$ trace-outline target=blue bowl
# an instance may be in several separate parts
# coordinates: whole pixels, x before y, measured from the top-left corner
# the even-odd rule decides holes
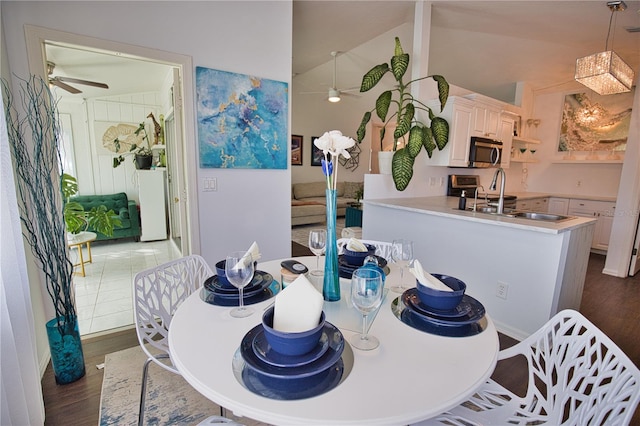
[[[301,332],[284,332],[273,329],[274,306],[263,313],[262,323],[267,341],[273,350],[284,355],[295,356],[305,354],[311,351],[318,343],[324,329],[325,321],[325,314],[322,312],[318,325],[313,329]]]
[[[346,244],[343,248],[343,255],[344,259],[348,264],[356,266],[362,266],[366,257],[370,255],[375,255],[376,249],[375,245],[365,244],[365,245],[369,251],[364,252],[360,252],[354,251],[347,249]]]
[[[218,282],[222,288],[228,288],[232,289],[237,288],[233,284],[229,282],[226,276],[225,266],[226,264],[226,259],[220,261],[215,264],[216,274],[218,277]],[[254,271],[257,267],[257,261],[254,261]]]
[[[216,272],[220,286],[224,288],[236,288],[227,280],[226,275],[225,268],[226,260],[221,260],[215,264]]]
[[[442,274],[431,274],[453,290],[452,292],[443,291],[424,286],[416,280],[416,285],[418,292],[418,296],[423,304],[435,310],[448,311],[453,309],[460,304],[466,290],[466,284],[457,278]]]

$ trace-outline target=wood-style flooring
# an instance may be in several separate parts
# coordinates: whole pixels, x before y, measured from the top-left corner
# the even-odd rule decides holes
[[[103,372],[95,367],[103,362],[106,354],[138,345],[135,329],[131,328],[102,336],[84,339],[83,344],[87,375],[80,380],[64,386],[56,385],[51,365],[48,366],[42,380],[46,417],[45,425],[96,425],[99,421],[99,409]],[[604,266],[604,255],[591,254],[580,311],[612,339],[631,359],[636,365],[640,367],[640,341],[638,335],[640,321],[640,277],[616,278],[601,273]],[[525,369],[515,363],[508,364],[501,362],[492,377],[515,392],[521,394],[526,390],[524,379],[517,374]],[[292,256],[313,255],[306,247],[292,242]],[[516,341],[500,334],[501,349],[510,346]],[[640,425],[640,408],[634,417],[632,425]]]

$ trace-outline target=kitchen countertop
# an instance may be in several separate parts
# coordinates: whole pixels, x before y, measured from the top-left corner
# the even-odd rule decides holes
[[[451,218],[492,225],[546,233],[558,234],[593,223],[596,219],[571,216],[571,219],[556,222],[552,222],[510,217],[493,214],[475,212],[467,210],[463,211],[457,209],[458,197],[440,196],[433,197],[392,198],[388,199],[366,199],[362,201],[368,205],[374,205],[396,209],[406,210],[424,214]],[[533,193],[526,193],[529,198],[536,198]],[[546,195],[539,195],[538,198]]]

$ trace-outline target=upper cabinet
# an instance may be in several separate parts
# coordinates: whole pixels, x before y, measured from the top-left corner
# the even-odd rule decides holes
[[[475,101],[473,107],[473,123],[471,136],[482,137],[493,139],[497,139],[500,125],[500,108],[481,102]]]

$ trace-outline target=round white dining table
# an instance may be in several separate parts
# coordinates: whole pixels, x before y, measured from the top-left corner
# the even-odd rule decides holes
[[[334,388],[318,396],[296,400],[274,400],[251,392],[237,379],[232,367],[232,361],[246,333],[259,324],[264,310],[273,303],[273,298],[253,305],[255,312],[247,318],[234,318],[230,316],[231,307],[222,307],[204,302],[196,291],[179,307],[172,320],[169,331],[169,343],[172,361],[188,383],[207,398],[238,415],[277,425],[299,424],[340,425],[404,425],[430,418],[455,406],[467,399],[492,373],[496,365],[499,346],[497,330],[487,314],[486,330],[468,337],[445,337],[427,333],[408,326],[394,315],[390,304],[400,295],[389,290],[368,332],[380,339],[380,346],[372,351],[360,351],[346,344],[343,354],[345,368],[342,381]],[[276,280],[280,280],[280,260],[260,262],[257,269],[272,274]],[[352,309],[345,300],[350,281],[341,278],[342,299],[325,310]],[[391,265],[385,286],[390,287],[400,276],[398,269]],[[311,269],[315,267],[316,257],[295,258]],[[339,328],[347,342],[357,332],[335,325]],[[467,283],[470,296],[473,288],[472,283]],[[329,313],[327,321],[333,321]]]

